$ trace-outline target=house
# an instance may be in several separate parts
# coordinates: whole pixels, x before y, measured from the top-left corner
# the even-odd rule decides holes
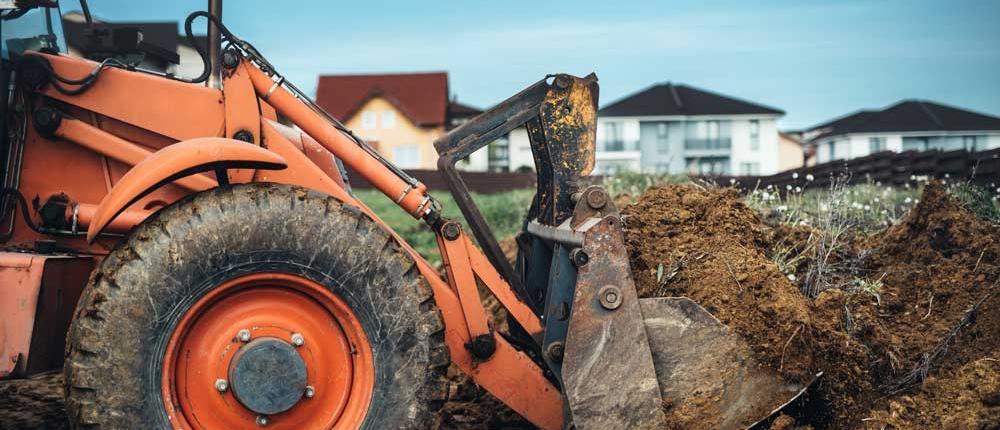
[[[781,110],[719,94],[684,84],[663,83],[652,86],[616,101],[599,110],[597,130],[596,174],[612,174],[619,171],[635,171],[668,173],[761,175],[774,173],[791,164],[788,160],[797,156],[801,164],[801,145],[780,145],[776,122],[785,113]],[[787,152],[784,165],[782,152]]]
[[[315,102],[368,142],[390,161],[404,169],[436,169],[437,155],[432,143],[444,134],[449,124],[449,100],[448,77],[446,72],[338,75],[320,75]]]
[[[882,151],[926,150],[930,149],[951,150],[963,149],[975,151],[1000,147],[1000,118],[926,100],[905,100],[881,110],[863,110],[814,126],[803,133],[804,138],[816,146],[818,163],[860,157]]]
[[[805,166],[814,161],[812,147],[808,145],[795,133],[778,131],[778,172],[799,168]]]

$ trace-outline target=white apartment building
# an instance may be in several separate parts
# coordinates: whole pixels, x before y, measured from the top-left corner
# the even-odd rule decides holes
[[[803,132],[803,138],[816,146],[817,163],[861,157],[881,151],[901,152],[911,150],[956,150],[963,149],[974,151],[1000,148],[1000,118],[924,100],[905,100],[881,110],[863,110],[817,125]]]
[[[655,85],[616,101],[600,109],[598,116],[596,161],[595,174],[612,174],[619,171],[636,171],[662,173],[681,173],[715,175],[764,175],[776,173],[783,168],[781,151],[792,151],[791,159],[801,159],[801,148],[796,145],[780,145],[776,121],[785,113],[780,110],[681,84],[664,83]]]

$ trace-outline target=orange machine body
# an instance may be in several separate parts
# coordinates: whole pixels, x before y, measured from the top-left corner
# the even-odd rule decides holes
[[[218,186],[217,182],[274,182],[301,186],[318,191],[355,206],[391,231],[368,207],[349,192],[333,157],[342,161],[414,217],[421,218],[433,204],[424,184],[409,184],[252,63],[246,60],[224,73],[222,91],[136,71],[108,67],[90,89],[78,95],[65,95],[49,86],[33,92],[26,101],[31,111],[55,105],[61,112],[58,128],[43,136],[26,117],[18,189],[34,205],[33,223],[52,222],[42,214],[49,203],[66,209],[51,233],[37,231],[10,210],[1,224],[10,230],[4,245],[8,249],[30,249],[42,244],[64,255],[99,261],[135,224],[169,204],[189,194]],[[517,296],[469,238],[459,230],[458,240],[439,239],[448,277],[444,277],[400,237],[396,236],[429,282],[446,327],[445,338],[453,362],[481,386],[541,428],[558,429],[563,425],[562,396],[535,361],[489,329],[476,284],[481,281],[531,335],[541,334],[542,322]],[[15,298],[28,306],[38,301],[42,282],[35,265],[0,252],[0,264],[9,259],[18,269],[0,270],[0,284],[32,283]],[[23,334],[27,325],[44,315],[21,315],[17,323],[1,316],[0,351],[16,350],[31,342]],[[97,63],[64,55],[32,54],[42,56],[60,76],[81,77],[93,70]],[[476,360],[466,346],[474,337],[486,334],[495,337],[496,351],[486,360]],[[5,294],[0,301],[0,309],[10,308],[13,297]],[[72,288],[80,290],[87,280],[81,275]],[[301,132],[278,122],[279,117],[295,125]]]

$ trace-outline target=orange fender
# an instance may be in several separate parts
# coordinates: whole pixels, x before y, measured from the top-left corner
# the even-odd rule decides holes
[[[166,147],[154,153],[137,164],[122,177],[102,200],[98,207],[88,228],[87,235],[88,242],[93,242],[97,235],[116,217],[133,203],[161,186],[183,177],[211,170],[236,168],[278,170],[286,168],[287,164],[281,156],[260,147],[231,139],[215,137],[206,137],[187,140]]]

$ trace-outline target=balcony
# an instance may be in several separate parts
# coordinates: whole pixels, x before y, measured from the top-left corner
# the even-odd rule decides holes
[[[731,138],[726,137],[726,138],[700,139],[692,138],[685,139],[684,144],[685,150],[706,151],[728,151],[731,147]]]

